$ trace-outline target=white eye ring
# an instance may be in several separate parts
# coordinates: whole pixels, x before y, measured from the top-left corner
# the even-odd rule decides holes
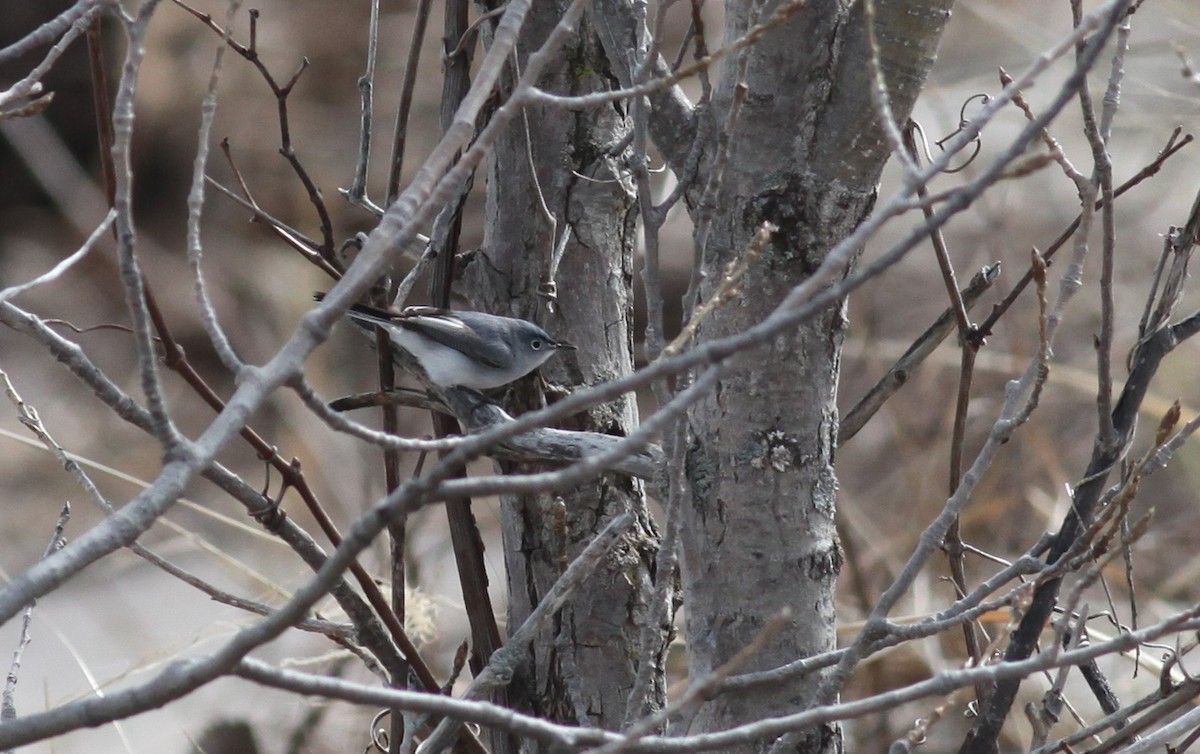
[[[543,345],[542,340],[536,338],[530,341],[530,346],[533,350],[537,351],[542,349]]]

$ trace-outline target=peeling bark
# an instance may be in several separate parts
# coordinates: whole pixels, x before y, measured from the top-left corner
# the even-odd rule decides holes
[[[520,120],[499,141],[489,167],[487,236],[484,246],[462,271],[462,289],[477,308],[538,321],[551,333],[578,346],[578,351],[557,356],[539,371],[556,390],[601,382],[632,371],[633,256],[637,239],[634,197],[619,161],[605,154],[629,129],[621,104],[583,110],[532,108],[528,112],[529,139]],[[643,657],[637,647],[646,609],[643,596],[653,582],[651,570],[659,538],[648,513],[641,481],[611,472],[591,485],[556,495],[523,496],[504,499],[502,518],[510,599],[508,626],[519,626],[573,557],[612,516],[629,510],[637,523],[550,629],[529,646],[529,663],[513,682],[510,699],[520,708],[557,721],[619,729],[639,662],[654,662],[660,669],[644,703],[653,709],[661,705],[665,692],[661,667],[669,632]],[[607,90],[617,84],[587,22],[563,56],[567,62],[540,84],[550,92],[575,94]],[[564,427],[622,436],[638,424],[636,403],[629,397],[572,417]],[[556,240],[538,202],[530,165],[530,153],[547,206],[558,220],[558,236],[571,232],[556,279],[558,300],[552,311],[538,294]],[[560,2],[536,3],[524,30],[520,50],[533,50],[561,15]],[[536,406],[542,399],[531,381],[517,385],[514,408]]]

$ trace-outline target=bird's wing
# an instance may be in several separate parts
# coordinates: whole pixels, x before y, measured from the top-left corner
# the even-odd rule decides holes
[[[453,313],[429,307],[409,307],[399,316],[393,316],[392,323],[410,331],[420,334],[493,368],[505,369],[511,366],[512,357],[506,344],[498,342],[485,342],[478,332]]]
[[[399,312],[354,303],[348,311],[350,317],[361,322],[400,327],[427,337],[445,346],[458,351],[473,359],[495,368],[506,369],[511,365],[511,354],[505,344],[485,342],[478,333],[450,310],[426,306],[410,306]],[[319,301],[324,298],[324,293],[316,293],[313,298]]]

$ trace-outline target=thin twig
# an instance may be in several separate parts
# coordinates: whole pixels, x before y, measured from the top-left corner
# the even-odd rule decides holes
[[[32,68],[28,74],[5,90],[0,91],[0,119],[7,116],[18,105],[42,94],[43,90],[42,80],[65,51],[82,34],[87,32],[102,6],[93,3],[84,13],[74,20],[62,35],[46,54],[42,61]]]
[[[685,328],[698,328],[700,318],[694,315],[694,309],[699,303],[698,299],[701,294],[701,276],[704,268],[703,261],[717,206],[724,183],[724,173],[727,166],[732,139],[747,93],[745,81],[750,59],[749,50],[747,46],[737,50],[733,66],[735,81],[726,111],[726,118],[716,139],[711,156],[707,156],[706,167],[708,177],[696,201],[696,208],[692,214],[694,226],[692,271],[684,298],[682,319]],[[751,7],[748,22],[754,28],[762,6],[756,2]],[[781,5],[777,12],[778,16],[785,9],[799,10],[801,3],[795,1]]]
[[[282,85],[277,81],[260,57],[256,48],[257,25],[260,14],[257,9],[250,9],[250,44],[246,47],[233,39],[231,34],[213,21],[211,17],[192,8],[181,0],[173,0],[174,3],[194,16],[215,33],[219,35],[227,46],[255,67],[275,98],[276,102],[281,145],[279,150],[305,189],[310,202],[317,213],[322,233],[322,242],[319,248],[320,254],[331,265],[336,266],[336,250],[333,236],[332,221],[320,191],[300,160],[292,143],[288,107],[288,98],[309,64],[307,58],[303,59],[290,79]]]
[[[222,147],[246,198],[239,197],[229,189],[207,175],[205,179],[219,191],[245,208],[251,211],[254,220],[266,222],[277,236],[307,259],[311,263],[320,268],[334,280],[340,279],[342,273],[339,268],[322,257],[316,242],[276,218],[261,208],[254,200],[233,161],[227,140],[222,140]]]
[[[551,618],[566,605],[574,593],[596,570],[603,559],[633,523],[634,519],[630,513],[622,513],[609,522],[575,558],[522,624],[510,635],[508,643],[492,655],[486,665],[462,694],[463,700],[477,700],[511,683],[517,670],[526,659],[529,644]],[[419,754],[436,754],[451,743],[461,724],[448,716],[418,750]]]
[[[351,202],[362,204],[372,211],[382,215],[382,210],[371,203],[367,193],[367,184],[373,129],[373,96],[379,29],[380,0],[371,0],[368,30],[368,41],[364,74],[357,80],[360,97],[360,120],[359,147],[352,186],[344,192]]]
[[[244,364],[238,356],[220,324],[206,287],[202,264],[203,252],[201,228],[205,199],[205,172],[209,153],[211,132],[217,109],[217,91],[228,39],[216,51],[206,94],[201,108],[202,116],[197,139],[198,145],[193,167],[191,185],[188,196],[187,241],[187,254],[193,277],[193,286],[201,322],[215,351],[227,370],[234,375],[239,374]],[[230,0],[227,9],[226,26],[231,29],[231,23],[241,4],[241,0]]]
[[[10,662],[3,691],[0,695],[0,724],[8,723],[18,718],[15,698],[16,687],[19,681],[21,664],[24,653],[32,641],[31,628],[35,603],[31,602],[23,611],[18,642]],[[42,556],[44,558],[61,547],[65,542],[63,534],[71,512],[70,503],[65,503],[61,509],[49,543]],[[7,392],[18,404],[19,409],[23,412],[28,408],[16,395],[6,374],[0,372]]]
[[[903,354],[862,398],[842,418],[838,434],[839,448],[858,433],[892,395],[908,382],[915,371],[956,328],[956,307],[950,306],[907,348]],[[982,268],[959,294],[966,308],[970,310],[1000,276],[1000,262]]]
[[[1083,119],[1083,131],[1091,148],[1094,163],[1093,174],[1087,190],[1081,194],[1083,219],[1076,243],[1085,243],[1090,224],[1090,213],[1098,192],[1105,203],[1101,210],[1102,242],[1100,285],[1100,326],[1095,345],[1097,354],[1097,404],[1099,435],[1098,441],[1109,447],[1118,441],[1112,417],[1112,357],[1114,318],[1113,274],[1115,250],[1115,218],[1113,206],[1112,164],[1103,130],[1098,122],[1089,86],[1085,80],[1078,91]],[[1120,62],[1124,55],[1120,27],[1128,28],[1128,15],[1118,25],[1116,59],[1109,82],[1109,91],[1115,103],[1123,69]],[[1082,16],[1081,0],[1071,0],[1072,14],[1076,21]],[[1113,113],[1109,111],[1107,120],[1111,122]],[[1084,51],[1081,46],[1077,54],[1082,55]]]
[[[416,9],[401,88],[401,94],[397,113],[384,207],[385,211],[395,200],[399,193],[409,121],[422,46],[433,0],[419,0]]]
[[[869,54],[868,60],[872,81],[870,92],[872,104],[875,110],[876,120],[889,145],[891,153],[900,161],[906,180],[911,180],[917,172],[917,156],[914,148],[910,147],[896,120],[892,110],[888,86],[885,79],[880,46],[876,29],[876,13],[875,0],[863,0],[864,24]],[[957,285],[950,285],[951,296],[957,295]],[[918,192],[924,191],[923,185]]]
[[[0,302],[6,301],[38,286],[55,281],[90,253],[100,238],[106,234],[112,226],[115,219],[115,210],[111,210],[104,219],[88,237],[80,248],[58,263],[48,271],[24,283],[0,289]]]
[[[1166,144],[1153,161],[1113,191],[1114,199],[1158,173],[1164,163],[1181,149],[1193,141],[1194,137],[1190,134],[1182,134],[1182,127],[1176,127],[1172,132]],[[1032,280],[1032,271],[1027,271],[1002,301],[993,306],[993,311],[979,326],[980,336],[985,337],[990,335],[996,323],[1012,305]],[[1043,257],[1049,261],[1055,254],[1075,233],[1081,223],[1081,215],[1077,217],[1044,251]],[[1102,200],[1098,200],[1094,206],[1098,209],[1103,207]]]
[[[0,63],[6,63],[22,56],[38,46],[53,44],[69,31],[73,23],[86,14],[93,13],[96,6],[101,4],[94,0],[79,0],[70,7],[66,9],[25,36],[0,50]],[[116,3],[103,2],[104,6]]]
[[[132,319],[140,385],[154,424],[154,433],[167,455],[177,452],[183,440],[169,414],[158,369],[149,313],[145,302],[144,279],[138,259],[137,233],[133,219],[133,197],[132,146],[134,115],[134,102],[138,78],[146,49],[144,42],[152,15],[161,0],[147,0],[139,9],[137,17],[126,28],[128,43],[123,75],[117,92],[112,115],[114,139],[110,156],[114,164],[115,190],[112,207],[116,210],[115,227],[120,274],[126,305]]]

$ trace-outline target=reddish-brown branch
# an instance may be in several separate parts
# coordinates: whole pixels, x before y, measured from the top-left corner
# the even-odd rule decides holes
[[[1194,139],[1193,134],[1182,134],[1182,127],[1175,127],[1167,143],[1153,161],[1113,191],[1113,199],[1117,198],[1159,172],[1163,164]],[[990,335],[997,321],[1004,315],[1033,279],[1033,271],[1029,268],[1003,300],[993,306],[993,311],[977,328],[979,337],[985,338]],[[1076,218],[1041,255],[1048,263],[1054,255],[1071,237],[1079,226],[1080,218]],[[1096,208],[1103,208],[1103,200],[1099,200],[1095,203]]]

